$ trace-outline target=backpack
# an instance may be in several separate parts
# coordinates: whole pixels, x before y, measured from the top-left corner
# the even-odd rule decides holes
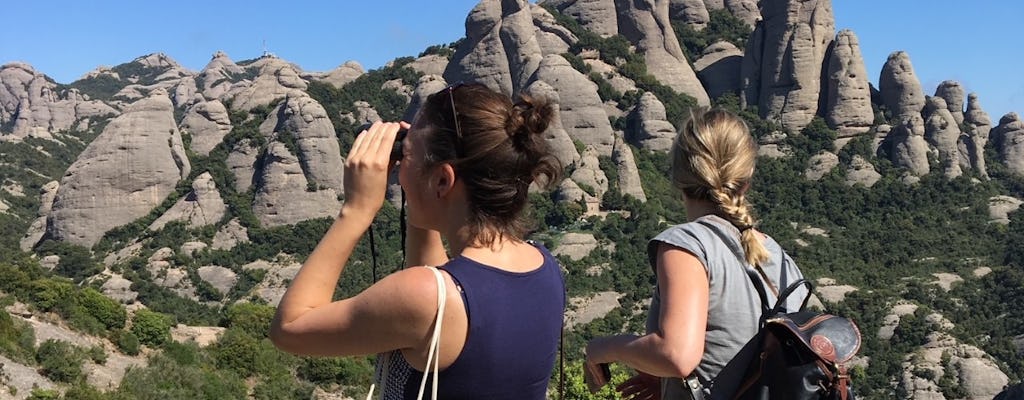
[[[758,333],[743,347],[755,346],[755,356],[750,359],[733,358],[724,369],[744,371],[737,387],[723,388],[723,392],[733,391],[732,400],[806,399],[855,400],[846,366],[860,348],[861,336],[858,327],[849,318],[804,310],[813,290],[812,282],[802,278],[778,292],[771,286],[778,301],[770,308],[764,285],[755,268],[745,262],[739,249],[729,246],[740,260],[760,299],[762,311]],[[695,373],[684,380],[687,393],[693,400],[704,400],[708,388],[713,398],[722,398],[721,393],[717,393],[713,384]],[[807,292],[797,312],[786,312],[786,299],[802,286],[807,286]],[[785,271],[786,256],[782,269]],[[746,366],[737,363],[747,362]]]
[[[755,280],[764,311],[759,332],[754,338],[760,345],[759,356],[750,363],[734,399],[752,400],[783,399],[819,399],[854,400],[854,396],[847,369],[847,364],[857,352],[861,344],[861,337],[858,327],[849,319],[831,314],[803,311],[784,313],[784,300],[799,286],[806,285],[809,291],[800,308],[804,310],[812,288],[811,282],[801,278],[780,293],[776,305],[768,310],[766,295],[760,281]],[[756,279],[755,273],[748,269],[748,275]]]
[[[831,314],[803,311],[810,296],[812,284],[805,279],[800,279],[781,292],[774,307],[769,308],[763,285],[755,273],[747,267],[747,272],[757,289],[763,308],[760,329],[748,345],[757,346],[757,355],[748,364],[732,399],[736,400],[803,399],[855,400],[846,365],[858,351],[861,343],[861,337],[858,327],[849,319]],[[702,400],[705,396],[703,388],[710,387],[715,392],[711,383],[695,375],[685,381],[691,398]],[[807,286],[808,292],[798,312],[785,313],[785,299],[801,286]]]

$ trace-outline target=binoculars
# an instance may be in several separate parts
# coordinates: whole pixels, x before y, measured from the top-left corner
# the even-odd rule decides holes
[[[402,127],[397,134],[390,153],[390,161],[395,162],[401,160],[403,157],[403,151],[402,149],[403,141],[409,131]],[[372,122],[366,123],[359,126],[356,131],[356,136],[368,130],[372,124]]]

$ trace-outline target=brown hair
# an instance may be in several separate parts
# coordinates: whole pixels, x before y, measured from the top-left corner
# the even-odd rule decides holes
[[[768,252],[753,228],[756,222],[745,196],[753,174],[757,156],[756,145],[744,121],[732,113],[719,109],[693,109],[675,139],[672,150],[672,182],[690,198],[710,201],[717,206],[720,216],[726,219],[741,231],[741,241],[747,262],[756,266],[767,260]]]
[[[534,182],[546,189],[553,187],[560,179],[563,167],[558,159],[552,155],[541,134],[546,130],[553,114],[553,107],[544,101],[525,96],[515,103],[507,96],[492,90],[481,84],[456,84],[433,94],[426,99],[419,118],[436,129],[427,130],[425,164],[429,166],[445,163],[450,164],[467,189],[470,211],[470,234],[482,243],[491,243],[504,236],[520,239],[530,230],[523,212],[528,201],[529,186]]]

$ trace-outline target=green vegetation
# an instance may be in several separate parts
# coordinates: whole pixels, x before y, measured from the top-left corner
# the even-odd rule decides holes
[[[707,46],[719,41],[726,41],[731,43],[741,50],[745,48],[746,42],[752,32],[751,28],[744,22],[725,9],[709,10],[710,19],[705,29],[699,31],[695,30],[688,25],[679,21],[674,21],[672,25],[681,46],[686,54],[688,60],[692,62],[699,58]]]

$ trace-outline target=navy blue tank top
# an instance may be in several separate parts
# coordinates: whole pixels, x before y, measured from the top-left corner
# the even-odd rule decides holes
[[[525,273],[508,272],[461,256],[456,257],[440,268],[450,274],[459,288],[465,305],[468,319],[468,334],[462,351],[451,365],[439,373],[438,398],[448,400],[471,399],[545,399],[549,380],[558,350],[565,304],[565,286],[558,261],[543,246],[530,242],[543,254],[544,262],[539,268]],[[411,367],[398,350],[378,357],[378,375],[385,364],[387,369],[384,399],[414,399],[418,393],[423,373]],[[427,382],[425,398],[429,398],[432,376],[431,372]]]

